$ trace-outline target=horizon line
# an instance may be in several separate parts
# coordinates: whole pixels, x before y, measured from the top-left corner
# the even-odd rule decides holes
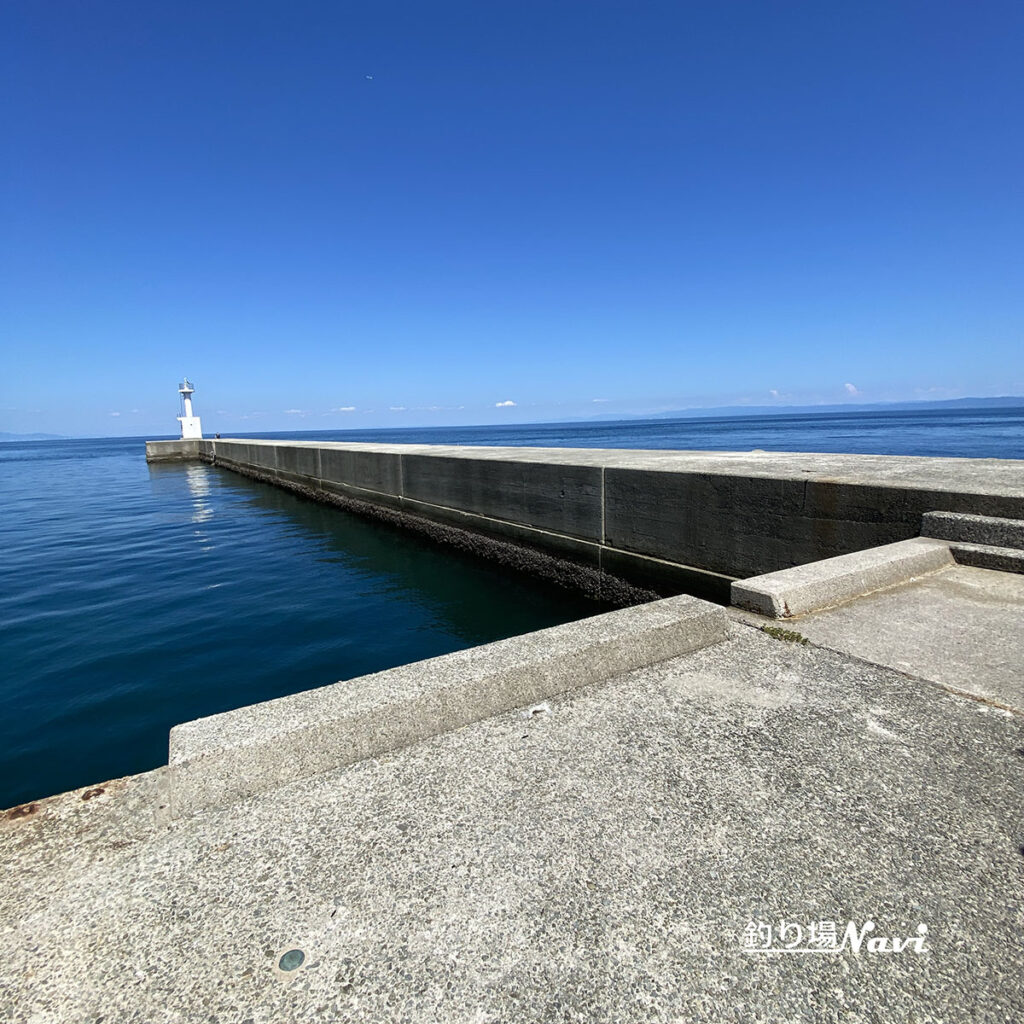
[[[251,434],[289,434],[354,433],[370,431],[399,432],[421,430],[467,430],[508,427],[531,427],[578,423],[607,424],[640,420],[670,420],[675,416],[688,419],[727,419],[737,415],[762,416],[779,416],[809,414],[830,415],[848,410],[852,412],[895,406],[945,406],[978,403],[977,408],[1010,401],[1018,402],[1024,408],[1024,394],[982,397],[965,397],[946,399],[909,399],[871,402],[828,403],[824,402],[810,405],[770,406],[739,405],[723,406],[695,406],[655,413],[631,413],[568,417],[552,420],[522,421],[497,421],[468,424],[430,424],[391,426],[342,427],[327,429],[264,431],[245,431]],[[83,435],[52,434],[46,431],[14,432],[0,431],[0,443],[15,443],[19,441],[35,441],[39,443],[62,440],[93,440],[146,438],[151,440],[178,439],[173,435],[150,436],[143,434]]]

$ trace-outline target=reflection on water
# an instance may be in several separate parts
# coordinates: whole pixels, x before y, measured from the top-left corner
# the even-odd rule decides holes
[[[4,544],[11,583],[0,595],[0,643],[7,673],[0,687],[0,807],[165,764],[168,731],[175,723],[596,613],[601,606],[391,528],[200,463],[146,465],[138,441],[30,445],[0,455],[10,485],[0,495],[0,543]]]
[[[345,583],[343,590],[328,597],[336,603],[330,620],[335,624],[343,614],[365,613],[367,600],[385,598],[416,610],[416,629],[425,621],[469,646],[596,613],[603,607],[581,597],[484,562],[471,555],[438,546],[403,530],[364,519],[334,507],[303,499],[283,489],[205,464],[174,463],[149,466],[151,475],[160,477],[158,500],[165,502],[182,473],[193,505],[192,522],[222,519],[216,528],[197,535],[210,544],[203,553],[214,550],[218,539],[232,546],[232,560],[246,549],[252,585],[258,583],[267,595],[290,593],[287,604],[293,613],[323,588]],[[232,573],[218,582],[206,582],[207,589],[242,584],[235,565],[215,557],[196,564],[207,575],[230,567]],[[399,641],[393,635],[386,642],[391,649]],[[258,523],[259,531],[249,532],[248,525]],[[366,636],[365,643],[373,645],[377,638]]]
[[[208,465],[201,463],[184,463],[183,467],[187,486],[192,498],[193,507],[192,522],[197,523],[204,522],[213,515],[213,510],[208,501],[210,493],[210,471]]]

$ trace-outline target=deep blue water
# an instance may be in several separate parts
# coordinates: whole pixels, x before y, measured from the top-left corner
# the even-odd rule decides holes
[[[168,730],[179,722],[597,613],[602,606],[531,579],[232,473],[199,463],[146,466],[142,441],[117,439],[0,445],[0,539],[6,582],[0,590],[0,808],[166,764]]]
[[[755,449],[787,451],[1024,459],[1024,401],[1020,407],[943,410],[790,414],[786,415],[633,420],[498,426],[358,430],[257,434],[235,434],[230,436],[312,438],[366,442],[571,447],[741,451]]]
[[[0,593],[0,808],[166,763],[167,733],[178,722],[588,615],[603,610],[590,602],[393,530],[203,464],[146,466],[142,439],[105,439],[0,444],[0,531],[6,582]],[[832,414],[275,435],[345,440],[590,447],[816,451],[1024,458],[1024,408],[975,410]]]

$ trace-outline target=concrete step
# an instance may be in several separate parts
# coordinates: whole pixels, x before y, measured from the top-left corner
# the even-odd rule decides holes
[[[481,720],[695,651],[729,639],[729,623],[723,608],[684,594],[611,612],[177,725],[170,731],[168,789],[171,818],[181,818],[199,810],[224,805],[368,758],[373,758]]]
[[[919,537],[798,566],[731,583],[732,605],[771,618],[788,618],[831,607],[875,591],[887,588],[952,566],[954,561],[949,545],[941,540]]]
[[[921,536],[963,543],[973,547],[977,545],[995,548],[1024,550],[1024,520],[993,517],[961,513],[937,511],[925,513],[922,517]]]
[[[1024,551],[1016,547],[1002,547],[991,545],[963,543],[954,543],[949,546],[956,563],[974,567],[991,569],[1005,572],[1024,573]]]

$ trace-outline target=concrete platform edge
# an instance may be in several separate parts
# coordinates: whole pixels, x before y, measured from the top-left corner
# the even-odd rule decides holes
[[[914,538],[735,582],[731,586],[732,604],[771,618],[787,618],[827,608],[881,589],[899,584],[915,577],[938,571],[955,563],[948,543],[928,538]]]
[[[974,567],[1021,574],[1024,573],[1024,550],[1014,547],[999,547],[981,544],[959,543],[954,542],[950,545],[952,554],[957,563]]]
[[[721,607],[684,595],[620,610],[179,725],[171,730],[169,760],[170,814],[176,818],[266,792],[290,782],[382,754],[489,717],[727,640],[729,620]]]
[[[1024,551],[1024,520],[938,511],[924,513],[922,517],[922,536],[955,542],[1001,548],[1011,548]]]
[[[171,441],[146,441],[146,462],[189,461],[200,459],[200,439],[182,439]]]

